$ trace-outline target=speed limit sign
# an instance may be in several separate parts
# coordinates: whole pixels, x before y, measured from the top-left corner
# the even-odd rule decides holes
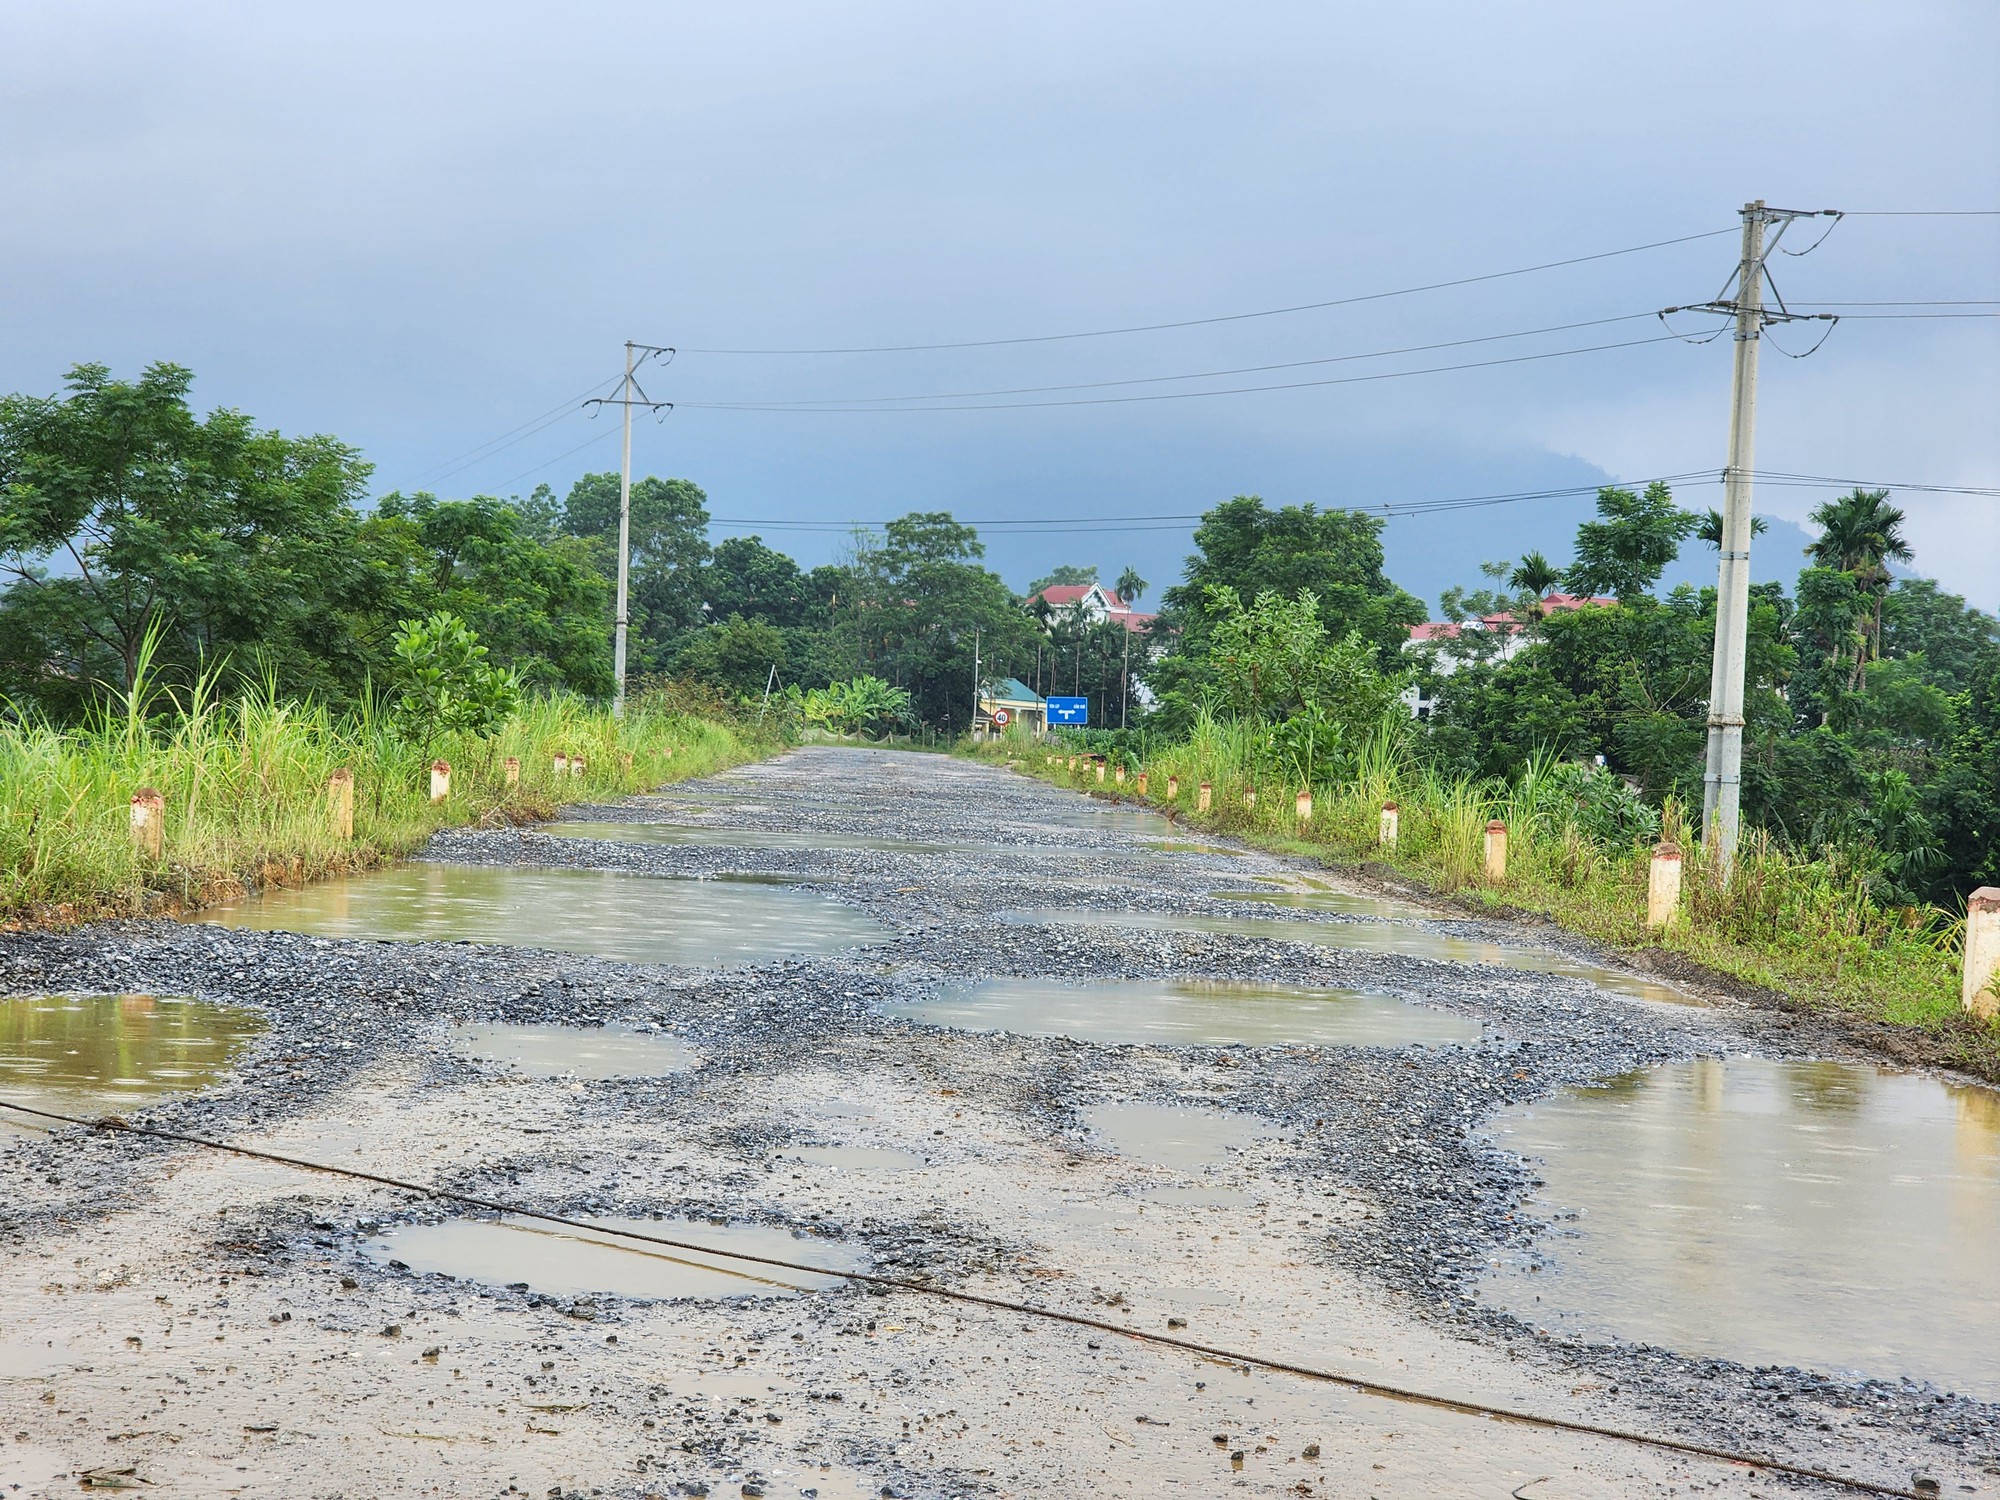
[[[995,724],[1003,727],[1009,723],[1011,719],[1010,711],[1005,708],[998,708],[993,712],[992,719]]]

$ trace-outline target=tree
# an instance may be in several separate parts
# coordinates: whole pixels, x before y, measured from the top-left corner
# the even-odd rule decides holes
[[[1508,581],[1510,586],[1533,596],[1539,603],[1562,579],[1562,571],[1549,561],[1538,549],[1525,554],[1509,574]]]
[[[1128,607],[1134,605],[1145,593],[1149,586],[1148,582],[1140,575],[1135,567],[1128,565],[1120,574],[1115,585],[1116,592]]]
[[[1893,577],[1888,565],[1892,561],[1908,561],[1913,554],[1901,530],[1906,516],[1901,509],[1888,504],[1888,490],[1865,491],[1858,488],[1845,496],[1825,502],[1813,510],[1809,519],[1821,529],[1821,535],[1806,550],[1817,566],[1853,574],[1860,591],[1872,601],[1871,617],[1865,627],[1867,659],[1879,659],[1883,617],[1883,601]]]
[[[1599,519],[1578,526],[1575,560],[1565,574],[1570,592],[1588,597],[1609,594],[1624,602],[1649,593],[1667,567],[1678,555],[1680,542],[1700,525],[1698,517],[1675,506],[1668,485],[1656,480],[1641,494],[1617,487],[1599,489],[1596,506]]]
[[[487,649],[463,620],[444,610],[422,619],[403,620],[394,650],[395,719],[399,730],[419,749],[419,760],[427,765],[439,740],[450,735],[491,736],[517,708],[520,695],[515,676],[489,663]]]
[[[879,539],[861,538],[852,567],[855,632],[865,666],[909,692],[920,720],[952,731],[969,725],[973,715],[975,646],[985,678],[1025,670],[1032,657],[1033,625],[1001,578],[978,564],[985,551],[974,530],[943,512],[918,512],[888,523]]]
[[[735,615],[779,626],[798,626],[808,617],[811,602],[806,577],[792,558],[767,546],[759,536],[729,538],[714,547],[702,572],[702,591],[709,618],[720,621]]]
[[[187,402],[193,375],[181,366],[156,362],[135,382],[116,381],[102,364],[82,364],[68,372],[66,397],[0,397],[0,567],[14,577],[6,596],[7,632],[26,680],[16,686],[75,700],[93,679],[106,678],[129,691],[148,634],[158,634],[157,662],[172,668],[233,654],[245,668],[255,659],[290,690],[343,691],[359,683],[363,650],[348,636],[342,611],[365,581],[355,542],[356,508],[370,470],[354,450],[328,436],[293,438],[257,429],[247,415],[222,408],[198,420]]]
[[[675,672],[714,684],[741,698],[761,694],[770,681],[773,668],[782,679],[788,670],[786,646],[782,631],[767,622],[733,614],[727,619],[685,636],[673,663]]]
[[[1376,668],[1372,649],[1355,631],[1339,641],[1331,640],[1319,613],[1319,601],[1308,589],[1289,601],[1272,589],[1261,592],[1247,609],[1229,589],[1211,585],[1210,613],[1213,623],[1207,638],[1210,672],[1237,716],[1247,718],[1286,718],[1314,709],[1353,734],[1373,726],[1401,690],[1403,679],[1385,677]]]
[[[1058,565],[1047,575],[1030,584],[1028,591],[1029,595],[1035,595],[1052,586],[1086,586],[1096,583],[1098,579],[1098,568],[1094,565]]]
[[[679,634],[704,624],[702,570],[710,555],[706,534],[708,518],[705,493],[691,481],[647,476],[631,486],[630,555],[630,611],[634,661],[656,671],[669,659]],[[616,581],[620,475],[605,472],[582,475],[573,485],[564,503],[560,524],[564,533],[590,539],[596,567],[607,581]]]
[[[1694,533],[1695,538],[1720,551],[1725,521],[1722,512],[1711,507],[1702,514]],[[1751,530],[1753,537],[1768,533],[1768,522],[1764,517],[1753,515],[1751,519]]]
[[[805,694],[803,710],[806,721],[840,732],[887,732],[907,724],[913,715],[911,694],[872,675],[862,675],[847,681],[833,683]]]
[[[1318,601],[1318,614],[1332,637],[1358,631],[1374,648],[1385,665],[1396,661],[1411,626],[1425,619],[1425,606],[1387,578],[1380,538],[1383,520],[1356,511],[1319,509],[1311,504],[1270,510],[1258,496],[1238,496],[1206,512],[1194,535],[1198,553],[1188,561],[1183,580],[1163,596],[1167,628],[1183,632],[1189,649],[1198,654],[1210,586],[1227,587],[1245,605],[1266,589],[1288,599],[1310,590]]]
[[[427,606],[444,608],[465,621],[497,659],[507,665],[527,687],[568,689],[593,696],[611,692],[610,588],[595,568],[590,544],[571,536],[539,537],[513,504],[484,496],[462,501],[441,501],[430,494],[385,496],[363,529],[372,558],[397,577],[381,586],[382,604],[392,619]]]
[[[1946,593],[1931,579],[1901,578],[1883,597],[1882,631],[1877,643],[1884,658],[1922,657],[1926,679],[1952,694],[1967,692],[2000,656],[2000,622],[1985,612],[1969,607],[1962,597]]]

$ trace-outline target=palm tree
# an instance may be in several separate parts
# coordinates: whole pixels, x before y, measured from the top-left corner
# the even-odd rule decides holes
[[[1865,491],[1858,488],[1847,495],[1823,503],[1811,513],[1810,520],[1820,528],[1820,537],[1808,546],[1807,553],[1817,565],[1851,573],[1864,591],[1874,596],[1874,608],[1867,649],[1868,659],[1879,661],[1884,597],[1893,579],[1888,564],[1892,561],[1907,561],[1914,555],[1901,529],[1906,519],[1904,511],[1888,503],[1888,490]]]
[[[1722,513],[1718,510],[1710,508],[1700,521],[1695,533],[1698,539],[1719,550],[1721,546],[1724,521]],[[1753,515],[1751,522],[1752,536],[1763,535],[1768,531],[1768,522],[1762,517]]]
[[[1119,576],[1114,586],[1116,591],[1128,607],[1133,606],[1147,590],[1150,584],[1140,576],[1135,567],[1128,565]]]
[[[1530,593],[1539,601],[1561,580],[1562,572],[1537,550],[1525,554],[1509,575],[1508,582],[1511,587]]]

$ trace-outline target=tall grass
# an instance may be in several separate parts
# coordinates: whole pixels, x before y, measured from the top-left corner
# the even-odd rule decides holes
[[[1661,953],[1778,992],[1800,1004],[1950,1035],[1942,1045],[1953,1061],[2000,1078],[2000,1027],[1972,1027],[1958,1009],[1958,970],[1963,914],[1877,904],[1867,868],[1836,851],[1813,856],[1782,848],[1760,832],[1746,833],[1730,878],[1722,881],[1677,803],[1664,808],[1659,836],[1677,843],[1685,854],[1681,918],[1663,933],[1645,926],[1646,893],[1652,836],[1621,843],[1594,836],[1554,785],[1555,762],[1539,759],[1511,782],[1444,775],[1412,756],[1407,722],[1394,718],[1361,744],[1347,777],[1315,788],[1312,820],[1303,826],[1295,816],[1295,786],[1283,784],[1270,769],[1258,726],[1202,717],[1184,742],[1163,749],[1148,760],[1149,800],[1164,807],[1169,775],[1180,780],[1175,815],[1210,828],[1308,856],[1387,867],[1436,893],[1485,909],[1529,909],[1606,945]],[[1484,874],[1483,837],[1489,818],[1506,822],[1510,846],[1505,882],[1489,883]],[[1016,760],[1033,773],[1097,791],[1094,771],[1015,750]],[[1378,844],[1379,814],[1385,801],[1398,803],[1400,831],[1393,851]],[[1197,787],[1206,780],[1212,787],[1211,812],[1196,813]]]
[[[440,805],[429,801],[428,766],[370,706],[348,715],[280,697],[269,683],[225,699],[211,675],[176,692],[142,685],[80,728],[59,727],[18,711],[0,719],[0,920],[16,924],[192,908],[265,883],[293,883],[377,864],[406,854],[441,826],[529,821],[568,803],[622,794],[751,758],[766,748],[738,727],[685,713],[664,694],[635,697],[622,721],[573,699],[530,699],[487,741],[448,741],[436,752],[452,765],[450,796]],[[130,801],[141,787],[159,791],[165,803],[164,848],[157,862],[135,847],[130,834]],[[327,781],[337,767],[354,774],[354,837],[337,838],[330,817]],[[556,754],[584,760],[583,776],[554,774]],[[508,756],[520,761],[519,784],[504,781]]]

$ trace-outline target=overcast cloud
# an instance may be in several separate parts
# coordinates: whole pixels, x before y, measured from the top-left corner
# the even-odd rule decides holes
[[[338,433],[375,461],[378,489],[515,493],[617,462],[611,424],[573,415],[461,470],[450,459],[614,377],[625,338],[696,348],[811,347],[1006,338],[1310,303],[1732,227],[1742,201],[1865,210],[2000,208],[2000,10],[1984,0],[1219,6],[1216,4],[395,6],[14,4],[0,10],[0,388],[51,392],[73,362],[189,364],[202,403],[240,406],[271,426]],[[683,405],[639,437],[637,467],[701,482],[718,516],[748,520],[809,563],[830,556],[839,538],[780,526],[942,507],[975,519],[1190,513],[1238,491],[1326,504],[1375,504],[1720,468],[1728,397],[1728,345],[1668,342],[1483,370],[1209,399],[948,413],[719,412],[698,404],[997,390],[1267,365],[1615,317],[1715,295],[1735,254],[1731,235],[1465,288],[1277,318],[1113,338],[919,354],[796,357],[682,354],[647,387]],[[1760,467],[1899,482],[2000,485],[2000,321],[1849,321],[1809,360],[1765,359]],[[2000,218],[1850,218],[1814,254],[1775,265],[1785,295],[1801,302],[2000,297]],[[1531,546],[1567,558],[1575,500],[1394,520],[1388,534],[1395,573],[1424,594]],[[2000,499],[1903,494],[1919,568],[1989,608],[2000,606]],[[1137,565],[1157,586],[1178,573],[1184,530],[994,537],[991,556],[1016,585],[1056,560]],[[1205,383],[1231,386],[1405,369],[1651,337],[1638,321],[1497,345]],[[1764,487],[1758,510],[1801,521],[1819,494]]]

